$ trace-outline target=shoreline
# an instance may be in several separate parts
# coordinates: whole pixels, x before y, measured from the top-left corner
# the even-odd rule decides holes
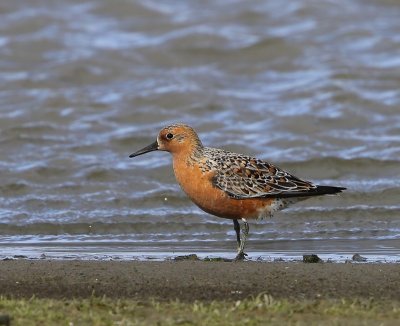
[[[11,298],[29,298],[33,297],[62,299],[83,298],[94,296],[104,296],[112,298],[128,298],[136,300],[173,300],[188,301],[239,300],[256,296],[263,293],[278,299],[297,300],[333,299],[366,299],[393,300],[400,301],[400,264],[376,263],[363,264],[355,263],[323,263],[309,264],[298,262],[256,262],[252,261],[238,262],[194,261],[96,261],[74,260],[20,260],[0,260],[0,295]]]

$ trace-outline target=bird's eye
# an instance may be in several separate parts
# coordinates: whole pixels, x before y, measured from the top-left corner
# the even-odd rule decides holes
[[[167,139],[170,140],[175,136],[171,133],[168,133],[166,136]]]

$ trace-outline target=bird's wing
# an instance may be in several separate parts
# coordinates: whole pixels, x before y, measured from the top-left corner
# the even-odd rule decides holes
[[[253,158],[233,153],[228,153],[232,155],[225,155],[224,159],[220,160],[212,181],[214,186],[226,192],[230,197],[240,199],[263,197],[261,198],[272,197],[292,197],[316,195],[318,187],[310,182],[302,180],[279,168],[267,162]]]

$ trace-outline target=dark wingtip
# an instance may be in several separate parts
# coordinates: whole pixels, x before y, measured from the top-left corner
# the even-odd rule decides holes
[[[347,189],[348,188],[343,187],[327,186],[321,186],[319,184],[315,190],[316,194],[321,195],[329,194],[333,194],[340,193]]]
[[[317,185],[316,188],[311,188],[310,190],[301,192],[284,192],[271,195],[262,196],[262,197],[267,198],[267,197],[272,198],[281,198],[302,197],[307,197],[324,195],[337,194],[347,189],[347,188],[343,187],[327,186],[323,186]]]

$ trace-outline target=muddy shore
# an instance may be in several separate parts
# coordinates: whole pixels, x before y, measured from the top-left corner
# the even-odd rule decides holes
[[[237,300],[263,293],[267,293],[276,298],[297,299],[338,298],[368,298],[400,300],[400,264],[353,264],[320,263],[314,264],[297,263],[233,262],[173,261],[157,262],[95,261],[17,260],[0,261],[0,295],[17,298],[29,298],[33,296],[47,298],[81,298],[93,295],[115,298],[131,298],[141,300],[151,299],[192,301],[193,300]]]

